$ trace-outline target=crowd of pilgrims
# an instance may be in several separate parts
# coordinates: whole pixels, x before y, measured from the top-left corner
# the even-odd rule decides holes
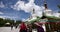
[[[19,26],[19,32],[34,32],[32,31],[33,29],[32,25],[33,26],[31,23],[26,24],[25,22],[21,22],[21,24]],[[36,26],[34,26],[37,32],[44,32],[44,30],[42,26],[43,24],[39,22],[35,22],[34,25]],[[12,31],[13,26],[12,24],[11,29]],[[17,29],[17,26],[16,27]]]

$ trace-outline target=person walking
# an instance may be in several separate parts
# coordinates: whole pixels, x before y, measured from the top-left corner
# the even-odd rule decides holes
[[[37,22],[35,23],[37,27],[37,32],[44,32],[44,30],[42,26],[42,23]]]
[[[27,32],[27,26],[23,21],[20,26],[20,31],[18,32]]]
[[[11,31],[13,28],[13,23],[11,26]]]
[[[18,25],[16,23],[15,28],[16,30],[18,26]]]

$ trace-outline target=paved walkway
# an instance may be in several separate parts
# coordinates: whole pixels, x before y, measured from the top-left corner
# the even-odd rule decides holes
[[[18,27],[16,30],[14,26],[12,30],[11,31],[11,27],[0,27],[0,32],[19,32],[19,31]],[[37,31],[32,31],[35,32]]]
[[[17,29],[13,28],[11,31],[11,27],[0,27],[0,32],[19,32],[19,31],[18,27]]]

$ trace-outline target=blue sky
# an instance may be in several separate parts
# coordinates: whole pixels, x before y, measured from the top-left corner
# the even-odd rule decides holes
[[[20,1],[19,0],[0,0],[0,15],[3,19],[3,17],[8,18],[19,20],[26,19],[32,14],[29,13],[24,12],[26,11],[21,10],[17,11],[16,9],[11,8],[11,6],[16,4],[18,2],[16,1]],[[57,6],[59,3],[60,5],[60,0],[46,0],[48,8],[49,9],[51,9],[53,11],[58,11],[59,10]],[[43,0],[35,0],[35,2],[34,3],[39,6],[43,6],[44,4]],[[22,0],[21,1],[25,1],[23,2],[28,3],[28,0]]]

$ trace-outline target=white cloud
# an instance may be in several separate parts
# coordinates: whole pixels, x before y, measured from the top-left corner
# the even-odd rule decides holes
[[[35,14],[40,17],[42,16],[42,12],[46,10],[44,10],[44,6],[39,6],[34,3],[35,0],[30,0],[28,1],[30,2],[26,3],[23,1],[19,1],[21,0],[17,1],[18,2],[14,5],[10,7],[19,11],[22,10],[23,10],[28,13],[31,12],[32,15],[32,13],[33,7],[35,10]],[[54,15],[51,9],[49,9],[45,11],[48,12],[46,15],[49,16],[56,16],[56,15]],[[57,16],[58,17],[58,13]]]
[[[4,2],[0,2],[0,7],[3,8],[6,6],[2,3]]]
[[[5,19],[5,17],[1,16],[0,17],[1,18]]]
[[[16,17],[5,16],[0,16],[0,18],[7,19],[7,18],[12,19],[18,18]]]
[[[0,14],[5,14],[2,12],[0,12]]]
[[[23,1],[19,1],[21,0],[17,1],[18,2],[14,5],[10,7],[19,11],[22,10],[23,10],[28,13],[31,12],[31,14],[34,7],[35,11],[35,14],[38,14],[36,15],[41,17],[42,16],[42,12],[44,9],[44,7],[43,6],[39,6],[34,3],[35,0],[30,0],[28,1],[30,2],[26,3]]]
[[[27,20],[23,18],[22,17],[22,21],[25,22]]]
[[[17,1],[17,3],[16,4],[11,6],[11,8],[18,10],[18,11],[23,10],[28,13],[31,12],[32,15],[32,11],[34,7],[35,11],[35,14],[40,17],[42,16],[42,12],[44,12],[42,11],[47,12],[46,15],[47,16],[54,16],[59,17],[60,14],[52,12],[52,11],[53,10],[49,9],[45,11],[44,9],[45,9],[44,6],[39,6],[34,3],[35,0],[30,0],[28,1],[30,2],[26,3],[23,1],[19,1],[21,0]],[[21,19],[24,20],[26,19]]]

